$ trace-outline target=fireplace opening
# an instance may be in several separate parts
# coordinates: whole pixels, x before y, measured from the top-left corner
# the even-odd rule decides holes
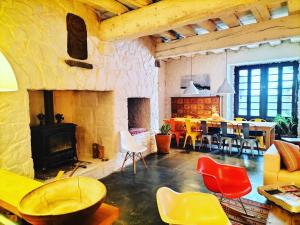
[[[30,126],[31,132],[32,155],[34,162],[36,172],[40,167],[44,167],[43,162],[47,163],[46,168],[56,168],[70,162],[62,157],[70,158],[76,158],[80,161],[89,162],[92,158],[92,148],[93,142],[105,147],[104,157],[110,159],[115,155],[114,147],[114,122],[113,118],[114,114],[113,109],[114,95],[112,91],[99,91],[57,90],[50,91],[40,90],[29,90]],[[58,123],[56,115],[61,113],[65,119]],[[43,114],[45,118],[46,122],[40,122],[38,115]],[[47,151],[42,151],[44,145],[47,145]],[[40,155],[47,152],[42,158]],[[50,99],[51,104],[46,101]],[[42,134],[45,137],[38,136]]]
[[[54,168],[61,165],[69,163],[72,164],[78,160],[76,152],[76,124],[72,123],[62,123],[61,120],[57,120],[57,123],[54,122],[54,112],[53,91],[45,91],[33,93],[29,94],[29,96],[40,97],[41,102],[40,103],[43,107],[39,108],[39,113],[35,116],[39,120],[38,124],[31,124],[30,128],[31,132],[31,140],[32,156],[34,164],[34,168],[37,170],[45,171],[51,168]],[[36,101],[35,104],[40,105],[36,103]]]
[[[132,135],[148,131],[150,128],[150,99],[148,98],[128,98],[128,127],[129,131]]]

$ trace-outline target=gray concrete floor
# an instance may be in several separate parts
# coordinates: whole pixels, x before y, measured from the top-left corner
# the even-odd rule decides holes
[[[141,161],[137,162],[137,174],[133,176],[133,171],[132,166],[128,166],[123,172],[116,172],[101,180],[106,186],[108,191],[106,199],[106,202],[117,206],[121,209],[121,214],[120,219],[114,224],[131,225],[155,225],[164,224],[161,220],[158,211],[156,201],[156,192],[159,187],[166,186],[171,188],[176,191],[180,192],[193,191],[208,192],[203,183],[202,178],[196,171],[197,161],[200,155],[209,155],[219,162],[246,167],[252,184],[252,192],[248,194],[245,198],[264,203],[266,201],[264,197],[260,196],[257,192],[257,187],[263,184],[263,155],[257,156],[253,159],[248,154],[244,154],[239,157],[235,156],[231,156],[221,153],[216,150],[210,153],[202,149],[198,152],[192,151],[188,153],[186,151],[178,149],[172,149],[170,154],[164,155],[152,154],[145,158],[149,169],[145,169]]]

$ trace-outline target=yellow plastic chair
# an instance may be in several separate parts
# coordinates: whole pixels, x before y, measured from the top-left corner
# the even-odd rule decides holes
[[[186,132],[185,139],[183,148],[185,148],[186,142],[189,136],[190,137],[191,137],[193,148],[195,151],[195,145],[197,137],[201,135],[200,129],[199,131],[192,131],[191,122],[190,118],[185,120]]]
[[[257,136],[257,141],[258,139],[259,145],[260,147],[264,147],[264,136],[263,135],[261,136]],[[255,119],[251,119],[250,121],[255,122],[266,122],[266,120],[259,118],[253,118]]]
[[[244,118],[240,117],[237,117],[233,119],[236,121],[240,121],[238,122],[244,121],[248,121]]]
[[[158,188],[158,190],[156,195],[159,213],[161,218],[164,222],[169,224],[186,225],[229,225],[231,224],[224,211],[216,196],[211,194],[196,192],[190,192],[180,193],[176,192],[169,188],[165,187]]]
[[[234,121],[242,122],[243,121],[247,121],[247,119],[240,117],[236,117],[235,116]],[[234,129],[234,133],[237,135],[241,135],[242,134],[242,130],[238,128],[236,129]]]

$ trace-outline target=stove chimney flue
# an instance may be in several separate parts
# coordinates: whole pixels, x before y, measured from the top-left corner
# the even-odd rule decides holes
[[[44,101],[45,117],[46,125],[54,124],[54,112],[53,95],[53,91],[46,91],[45,89],[44,94]]]

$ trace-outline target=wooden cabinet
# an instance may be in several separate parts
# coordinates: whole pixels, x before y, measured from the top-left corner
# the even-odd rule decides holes
[[[211,97],[172,97],[171,100],[171,113],[172,117],[184,117],[189,116],[201,118],[206,118],[211,117],[212,111],[212,107],[214,106],[215,107],[217,112],[220,113],[220,97],[218,96],[215,96]]]

